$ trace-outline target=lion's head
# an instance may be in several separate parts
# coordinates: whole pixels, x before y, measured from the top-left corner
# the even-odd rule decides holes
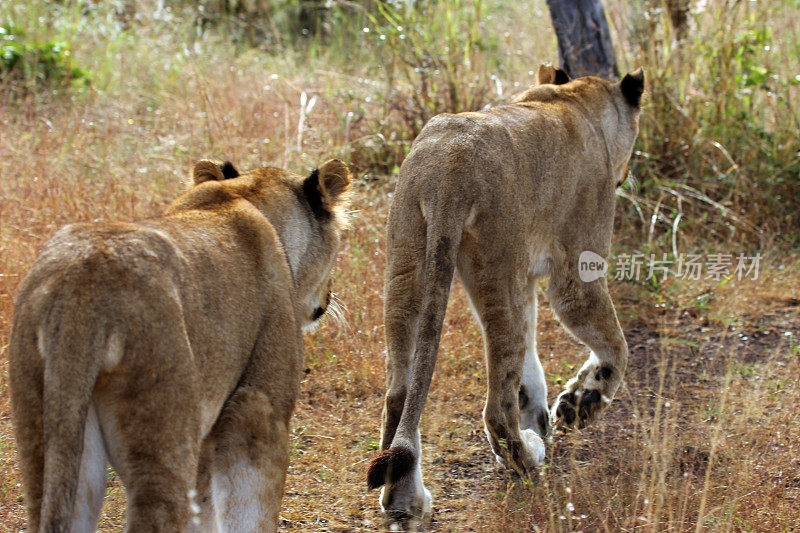
[[[306,177],[278,168],[261,168],[240,174],[232,163],[212,160],[202,160],[196,163],[192,175],[193,199],[213,202],[232,197],[241,197],[251,202],[274,226],[286,254],[296,287],[303,327],[310,326],[324,314],[331,302],[331,272],[340,243],[341,234],[347,223],[346,209],[351,178],[351,173],[344,162],[332,158]]]
[[[623,77],[621,81],[615,82],[594,76],[585,76],[572,80],[564,70],[547,65],[541,65],[538,71],[538,85],[529,89],[516,97],[514,103],[535,102],[562,102],[567,105],[576,105],[591,117],[591,122],[599,127],[605,139],[614,173],[620,184],[623,180],[638,132],[641,99],[644,91],[644,72],[641,67]]]

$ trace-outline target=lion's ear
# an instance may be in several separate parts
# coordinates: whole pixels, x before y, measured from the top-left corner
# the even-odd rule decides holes
[[[568,83],[571,79],[567,72],[559,68],[555,69],[556,73],[554,83],[554,84],[559,85]]]
[[[214,180],[219,181],[227,179],[231,179],[239,176],[239,172],[230,161],[223,162],[215,160],[204,159],[197,162],[193,168],[192,177],[193,184],[197,185],[206,181]]]
[[[351,181],[351,173],[348,167],[343,161],[336,159],[331,159],[324,163],[319,169],[319,174],[320,182],[324,185],[324,190],[331,202],[335,202],[342,198],[344,194],[349,188]]]
[[[570,77],[564,70],[548,65],[543,64],[539,67],[537,76],[538,80],[538,84],[550,84],[561,85],[570,81]]]
[[[631,73],[626,74],[624,78],[620,82],[620,87],[623,95],[628,103],[632,106],[638,108],[641,102],[641,98],[644,90],[644,72],[642,67],[639,67],[638,69]]]
[[[329,213],[346,199],[351,180],[351,174],[346,164],[339,159],[331,159],[312,172],[303,182],[303,191],[314,213],[321,216]]]

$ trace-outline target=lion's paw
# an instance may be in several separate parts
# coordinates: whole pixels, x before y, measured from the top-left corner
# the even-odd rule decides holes
[[[578,377],[571,379],[567,384],[564,391],[559,394],[551,409],[551,419],[554,426],[564,429],[583,428],[595,419],[598,415],[612,400],[615,387],[612,379],[614,372],[610,367],[598,365],[592,362],[588,362],[579,372]]]
[[[533,429],[526,429],[519,431],[528,455],[534,463],[538,466],[543,464],[546,456],[546,448],[543,440]]]
[[[387,525],[404,527],[409,524],[416,523],[423,523],[430,519],[432,511],[432,498],[430,492],[423,484],[420,470],[416,469],[415,471],[397,482],[391,486],[384,486],[381,490],[379,500]]]
[[[520,435],[525,451],[525,455],[523,471],[528,473],[532,472],[534,468],[544,464],[546,453],[546,447],[542,438],[533,429],[520,429]],[[509,469],[508,461],[502,456],[495,453],[495,458],[498,464]]]

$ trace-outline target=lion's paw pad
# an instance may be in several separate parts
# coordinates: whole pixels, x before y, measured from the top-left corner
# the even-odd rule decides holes
[[[610,400],[599,391],[595,389],[587,390],[578,389],[572,392],[565,391],[561,393],[554,404],[551,415],[554,425],[564,428],[583,428],[587,426]]]

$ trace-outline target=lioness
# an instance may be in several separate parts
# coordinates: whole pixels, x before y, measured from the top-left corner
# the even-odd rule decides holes
[[[134,223],[74,224],[59,231],[45,247],[18,291],[9,352],[11,399],[30,531],[94,531],[106,488],[106,466],[109,461],[124,483],[127,495],[127,531],[276,531],[288,456],[289,423],[299,388],[302,366],[301,329],[319,319],[329,305],[331,272],[345,220],[343,212],[351,173],[342,161],[330,160],[306,178],[278,168],[262,168],[240,175],[231,164],[204,160],[194,166],[192,188],[172,203],[163,216]]]
[[[439,115],[431,120],[416,139],[402,167],[388,221],[385,321],[388,390],[385,398],[381,452],[372,460],[367,477],[371,489],[385,484],[379,502],[390,517],[427,515],[432,501],[421,479],[419,422],[431,380],[452,279],[457,269],[484,333],[489,391],[483,415],[488,439],[498,460],[524,474],[543,461],[550,424],[545,378],[536,351],[537,279],[549,275],[548,299],[563,325],[592,349],[592,354],[556,401],[551,414],[560,426],[584,426],[612,399],[626,368],[627,348],[604,278],[584,284],[579,278],[578,257],[585,250],[607,257],[611,241],[616,187],[623,181],[638,131],[638,115],[644,80],[641,68],[616,84],[593,76],[570,80],[564,71],[543,65],[538,71],[539,84],[516,97],[512,103],[479,112]]]

